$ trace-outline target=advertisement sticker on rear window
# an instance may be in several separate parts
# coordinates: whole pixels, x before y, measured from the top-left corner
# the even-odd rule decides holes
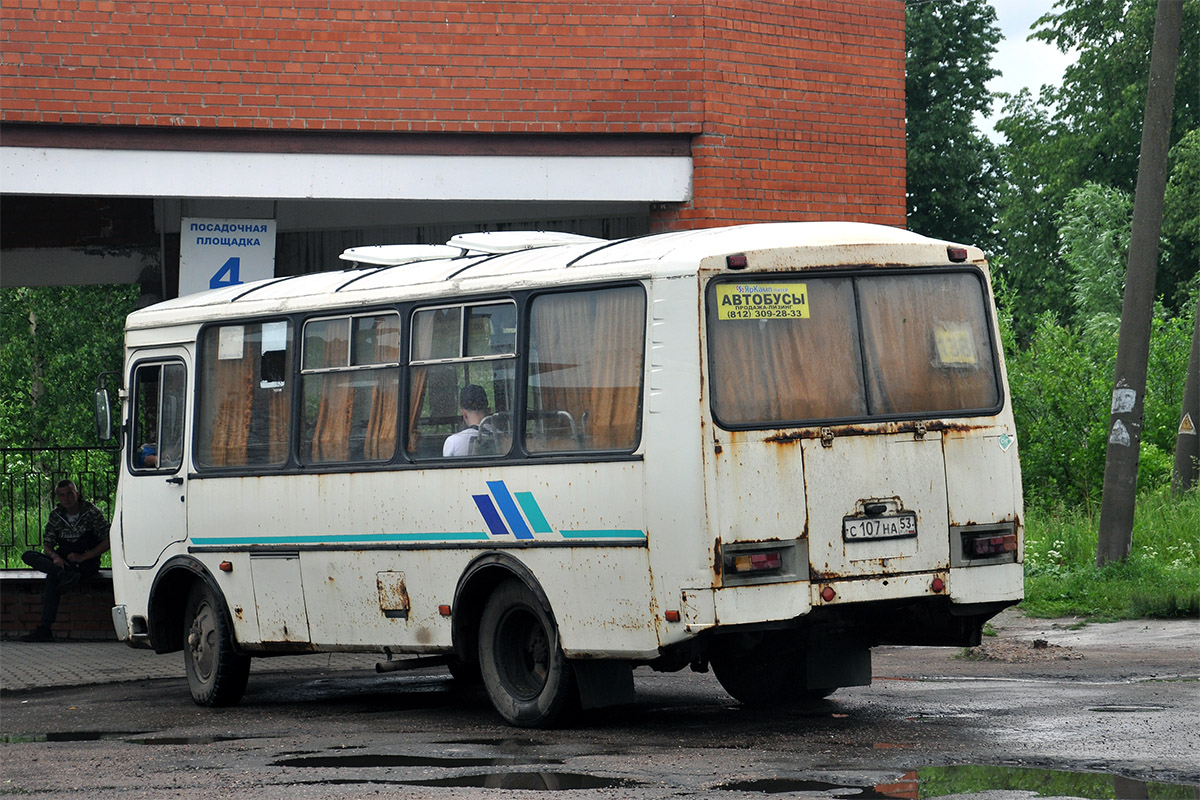
[[[729,283],[716,286],[716,298],[719,320],[805,319],[810,318],[806,283]]]

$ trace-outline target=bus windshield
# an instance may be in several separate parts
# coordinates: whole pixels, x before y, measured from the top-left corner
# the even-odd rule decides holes
[[[906,273],[890,271],[863,275],[775,275],[758,280],[714,281],[708,289],[708,330],[712,402],[715,416],[722,426],[737,428],[772,427],[839,420],[990,413],[998,410],[1003,400],[981,276],[971,271]]]

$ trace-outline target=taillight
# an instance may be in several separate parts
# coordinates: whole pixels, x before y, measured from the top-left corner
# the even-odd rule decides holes
[[[997,535],[990,534],[970,535],[964,535],[963,544],[964,555],[968,558],[986,558],[1017,551],[1017,538],[1015,532]]]
[[[776,572],[782,569],[783,561],[781,553],[777,551],[733,555],[726,560],[726,572],[741,575],[749,573],[767,573]]]
[[[952,542],[951,567],[970,566],[1016,562],[1020,545],[1018,527],[1013,523],[996,523],[993,524],[951,527]]]
[[[727,544],[720,551],[720,562],[724,583],[728,585],[766,583],[796,579],[798,569],[808,572],[807,540],[776,541],[738,542]]]

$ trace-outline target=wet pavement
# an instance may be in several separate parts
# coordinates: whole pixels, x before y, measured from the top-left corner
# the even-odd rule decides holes
[[[845,690],[812,708],[745,710],[727,697],[710,674],[635,672],[638,703],[555,731],[518,730],[501,724],[481,691],[455,683],[442,668],[376,675],[374,653],[255,659],[248,697],[234,709],[203,709],[190,702],[180,653],[158,655],[113,642],[33,644],[0,641],[0,755],[0,792],[70,800],[131,800],[177,796],[208,800],[239,793],[267,800],[367,797],[490,800],[504,791],[572,792],[571,796],[652,800],[780,796],[812,798],[969,798],[973,800],[1028,800],[1032,798],[1200,798],[1200,620],[1180,620],[1085,624],[1077,620],[1035,620],[1009,610],[996,619],[981,648],[877,648],[874,685]]]
[[[27,643],[16,640],[0,640],[0,693],[48,687],[83,686],[162,678],[185,678],[183,655],[179,653],[161,655],[149,650],[135,649],[116,641],[93,642],[61,641],[46,643]],[[340,653],[253,659],[252,674],[307,671],[374,670],[374,664],[382,658],[379,654],[345,654]]]

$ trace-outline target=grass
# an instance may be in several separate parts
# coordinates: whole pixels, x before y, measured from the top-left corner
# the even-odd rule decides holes
[[[1100,513],[1094,508],[1033,508],[1026,510],[1025,597],[1021,608],[1034,617],[1083,616],[1095,621],[1200,616],[1200,491],[1194,490],[1181,498],[1172,498],[1166,488],[1139,496],[1135,512],[1132,549],[1128,559],[1097,568],[1095,562]]]

